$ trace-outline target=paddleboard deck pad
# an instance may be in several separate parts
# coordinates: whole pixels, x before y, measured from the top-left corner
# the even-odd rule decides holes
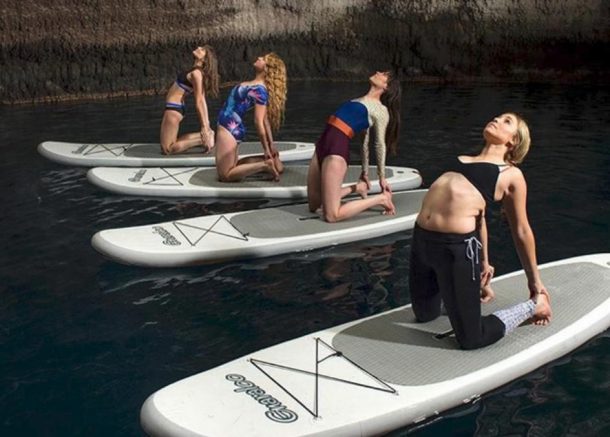
[[[62,164],[91,167],[99,166],[128,167],[193,166],[215,166],[214,150],[206,154],[201,152],[201,147],[196,147],[182,154],[170,155],[162,155],[160,144],[148,143],[74,143],[47,141],[39,144],[38,149],[40,154],[51,160]],[[307,160],[312,157],[315,147],[313,143],[283,141],[273,142],[280,153],[281,160],[285,162],[303,160]],[[259,142],[244,142],[239,145],[239,158],[262,154],[263,149]]]
[[[216,168],[193,167],[189,168],[176,167],[166,168],[131,168],[99,167],[88,170],[87,179],[94,185],[115,193],[142,196],[247,198],[272,198],[301,199],[307,197],[307,181],[308,165],[287,165],[279,181],[273,181],[268,173],[252,175],[240,182],[219,182]],[[417,188],[421,185],[422,178],[416,169],[402,167],[386,167],[386,178],[393,191],[407,190]],[[361,166],[349,166],[344,186],[357,182],[361,172]],[[371,194],[380,192],[379,180],[371,180]]]
[[[344,436],[378,435],[433,417],[442,411],[476,400],[483,394],[515,379],[571,351],[610,326],[610,252],[567,259],[540,266],[541,276],[552,297],[553,319],[549,326],[522,325],[495,344],[479,350],[469,351],[460,350],[454,338],[445,334],[451,327],[445,316],[428,323],[416,323],[410,305],[325,330],[268,348],[174,383],[152,394],[143,405],[140,416],[142,428],[151,436],[290,436],[313,435]],[[491,303],[483,305],[484,314],[524,301],[529,295],[525,274],[521,271],[496,278],[493,283],[497,298]]]
[[[309,212],[307,203],[219,215],[213,215],[143,226],[103,230],[92,236],[92,247],[107,257],[126,264],[156,267],[171,267],[219,262],[229,260],[272,256],[297,251],[304,251],[387,235],[412,228],[427,190],[415,190],[393,193],[397,215],[382,215],[383,208],[368,210],[350,219],[336,223],[327,223],[318,214]]]

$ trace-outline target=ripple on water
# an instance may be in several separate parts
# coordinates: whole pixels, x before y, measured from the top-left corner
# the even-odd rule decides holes
[[[145,198],[114,195],[88,184],[84,168],[61,167],[38,156],[36,145],[47,139],[80,142],[157,141],[159,120],[150,110],[162,106],[163,96],[138,99],[11,108],[0,112],[7,129],[0,131],[5,153],[0,174],[5,194],[0,222],[7,246],[0,256],[0,345],[4,359],[0,361],[0,406],[6,419],[0,425],[3,435],[135,435],[142,433],[136,416],[144,399],[162,386],[267,346],[407,303],[410,232],[347,245],[265,259],[180,269],[150,269],[121,265],[104,259],[90,247],[90,237],[100,229],[131,226],[280,205],[284,201]],[[523,112],[532,127],[533,146],[522,168],[528,183],[528,213],[537,238],[539,259],[544,261],[591,252],[608,251],[610,180],[608,88],[513,86],[408,86],[404,87],[402,131],[398,156],[388,156],[391,164],[419,168],[428,186],[457,154],[477,153],[486,121],[509,108]],[[484,396],[479,403],[445,413],[424,427],[401,429],[391,435],[604,435],[610,420],[608,403],[610,334],[606,332],[571,355]],[[311,82],[291,88],[286,121],[277,139],[317,140],[327,117],[341,101],[365,92],[366,84]],[[490,217],[490,252],[499,275],[520,267],[508,228],[497,209]],[[186,117],[183,131],[198,131],[196,117]],[[357,141],[350,146],[355,165],[361,152]],[[220,100],[211,102],[211,114],[217,113]]]

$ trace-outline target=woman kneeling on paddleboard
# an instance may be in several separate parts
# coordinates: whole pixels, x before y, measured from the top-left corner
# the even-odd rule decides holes
[[[464,349],[477,349],[493,343],[528,319],[533,318],[536,324],[545,325],[550,321],[551,311],[549,295],[542,282],[538,271],[534,236],[528,221],[526,209],[527,186],[522,172],[516,165],[522,161],[530,148],[529,128],[523,118],[514,113],[505,113],[488,123],[483,132],[485,146],[478,156],[461,156],[455,159],[451,167],[432,184],[424,200],[414,229],[410,261],[410,290],[413,310],[419,322],[425,322],[435,319],[440,315],[442,299],[459,345]],[[518,254],[527,277],[531,300],[486,316],[481,315],[481,285],[487,286],[493,274],[493,268],[489,265],[487,245],[486,205],[494,201],[501,202],[506,213]]]
[[[285,65],[282,59],[275,53],[270,53],[257,59],[254,64],[256,76],[253,80],[240,83],[233,88],[219,114],[216,141],[216,164],[219,180],[223,182],[237,182],[249,175],[261,172],[269,172],[277,181],[283,170],[283,166],[279,158],[279,153],[274,145],[272,131],[279,130],[284,114],[287,89],[287,74]],[[246,131],[243,119],[244,114],[254,106],[254,119],[258,135],[263,148],[264,155],[244,158],[238,161],[238,145],[245,137]]]
[[[367,209],[381,204],[386,214],[395,214],[395,208],[392,202],[391,188],[385,178],[386,144],[394,154],[397,146],[400,124],[400,110],[401,88],[400,81],[391,72],[377,72],[369,78],[370,88],[366,95],[345,103],[329,118],[324,131],[316,143],[316,151],[310,163],[307,183],[309,208],[312,213],[321,207],[324,219],[328,222],[335,222],[347,219]],[[349,140],[360,131],[366,131],[362,149],[362,172],[357,183],[348,187],[342,187],[349,163]],[[370,188],[368,173],[369,161],[369,135],[371,126],[376,130],[375,143],[378,175],[382,193],[378,195],[367,198],[367,193]],[[353,193],[359,194],[362,198],[341,204],[341,198]]]
[[[178,74],[176,80],[170,87],[167,94],[164,114],[161,126],[160,141],[163,154],[170,154],[181,153],[193,147],[202,145],[207,154],[214,146],[214,132],[210,127],[206,96],[207,92],[214,98],[218,97],[219,79],[217,64],[217,58],[211,46],[205,45],[197,48],[193,51],[194,62],[191,69]],[[195,105],[201,128],[200,132],[185,134],[178,138],[179,126],[185,115],[185,99],[188,94],[193,94],[195,99]]]

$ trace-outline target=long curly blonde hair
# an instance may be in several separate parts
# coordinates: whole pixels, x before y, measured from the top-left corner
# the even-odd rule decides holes
[[[268,115],[271,126],[274,131],[279,130],[280,126],[284,119],[285,105],[287,97],[287,73],[284,61],[275,53],[271,52],[265,56],[266,67],[265,74],[265,85],[269,94],[268,107]]]

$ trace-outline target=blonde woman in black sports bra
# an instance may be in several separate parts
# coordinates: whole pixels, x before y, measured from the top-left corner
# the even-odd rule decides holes
[[[533,319],[536,324],[547,325],[551,317],[550,297],[538,273],[534,235],[528,221],[526,209],[527,186],[522,171],[515,165],[523,161],[531,142],[528,126],[522,117],[514,113],[505,113],[489,122],[483,132],[486,145],[478,156],[459,156],[448,170],[432,184],[424,200],[414,229],[410,261],[410,290],[413,310],[419,322],[426,322],[434,319],[440,315],[442,299],[459,344],[464,349],[477,349],[493,343],[528,319]],[[527,277],[530,299],[513,307],[495,312],[488,316],[481,316],[481,287],[489,285],[493,272],[488,260],[485,214],[487,203],[501,202],[505,210],[518,254]]]
[[[175,154],[184,152],[189,149],[198,146],[203,146],[204,152],[209,152],[214,146],[214,132],[210,126],[206,95],[207,94],[214,98],[218,97],[219,79],[216,54],[211,46],[205,45],[196,48],[192,53],[194,60],[192,68],[179,73],[167,92],[164,114],[161,125],[160,137],[161,149],[164,154]],[[200,126],[200,132],[184,134],[178,138],[179,126],[185,115],[185,98],[190,94],[194,96],[196,110]]]

